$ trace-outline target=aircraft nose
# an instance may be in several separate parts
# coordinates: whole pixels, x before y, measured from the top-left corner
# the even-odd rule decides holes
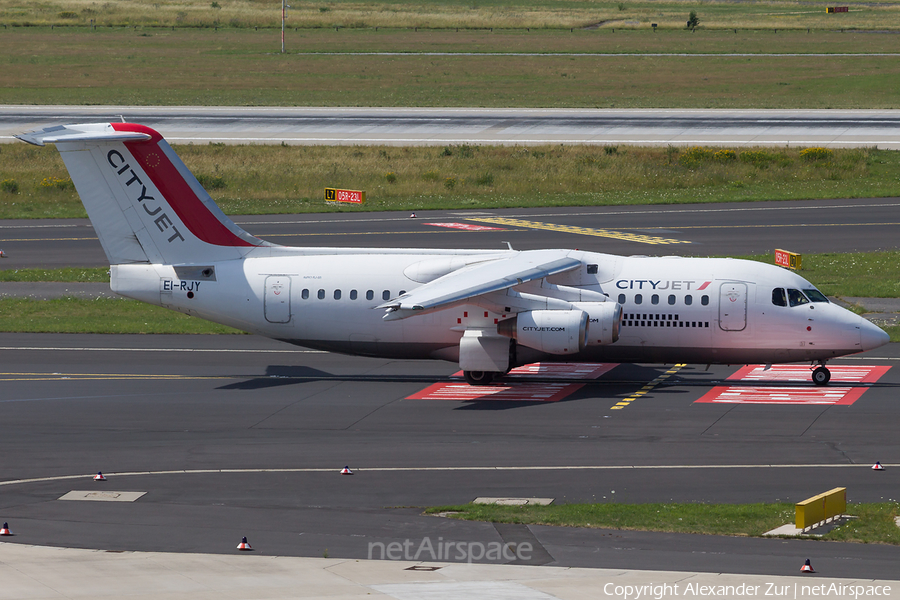
[[[887,333],[877,326],[868,321],[865,321],[860,327],[861,347],[863,351],[871,350],[882,346],[886,344],[891,340]]]

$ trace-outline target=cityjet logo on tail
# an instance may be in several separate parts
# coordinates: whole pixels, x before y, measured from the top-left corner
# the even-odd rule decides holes
[[[115,169],[120,177],[127,178],[125,184],[126,188],[136,184],[142,188],[137,200],[149,216],[156,217],[153,221],[161,233],[170,228],[174,233],[166,240],[170,243],[179,238],[183,243],[185,239],[165,212],[160,213],[162,208],[153,196],[147,195],[147,187],[126,161],[123,155],[116,150],[110,150],[107,155],[108,163]],[[155,206],[155,210],[151,210],[150,205],[144,201],[151,201]]]
[[[656,281],[650,280],[619,280],[615,282],[617,288],[623,290],[627,289],[646,290],[672,290],[701,291],[706,289],[712,282],[707,280],[695,288],[696,280],[660,280]]]

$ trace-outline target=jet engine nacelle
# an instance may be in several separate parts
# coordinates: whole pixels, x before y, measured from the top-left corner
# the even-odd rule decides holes
[[[517,340],[519,344],[548,353],[561,355],[578,353],[584,349],[588,333],[589,315],[582,310],[537,310],[519,313],[516,317],[498,323],[498,333]]]
[[[612,344],[618,340],[623,311],[620,304],[611,302],[573,303],[575,307],[584,311],[589,314],[588,334],[586,341],[587,346]]]

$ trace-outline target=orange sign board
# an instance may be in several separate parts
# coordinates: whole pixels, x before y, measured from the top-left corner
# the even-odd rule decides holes
[[[332,188],[325,188],[325,200],[329,202],[337,202],[363,204],[366,198],[366,191],[344,190]]]

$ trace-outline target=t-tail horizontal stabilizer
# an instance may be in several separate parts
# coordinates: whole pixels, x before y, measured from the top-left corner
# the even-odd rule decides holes
[[[41,146],[47,143],[56,144],[111,264],[144,263],[175,264],[204,262],[244,257],[252,249],[269,244],[243,231],[220,210],[197,180],[158,132],[145,126],[126,123],[101,123],[55,126],[15,136],[24,141]]]

